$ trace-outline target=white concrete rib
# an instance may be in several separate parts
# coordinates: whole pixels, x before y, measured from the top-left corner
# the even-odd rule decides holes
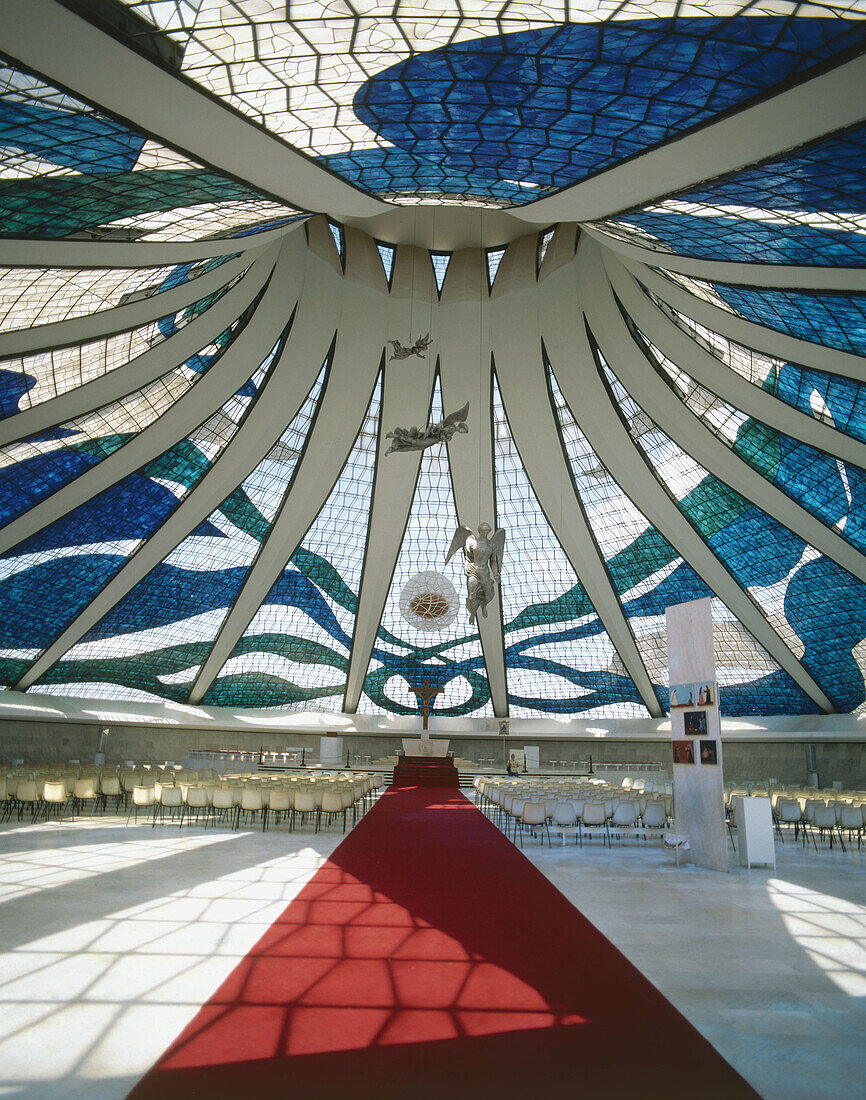
[[[173,146],[287,204],[303,210],[326,211],[334,216],[368,217],[389,210],[388,205],[361,192],[185,78],[179,78],[135,52],[53,0],[4,0],[4,52],[49,79],[75,89],[76,93]]]
[[[120,268],[159,267],[199,261],[240,251],[264,248],[303,228],[304,219],[300,218],[287,225],[242,237],[214,238],[189,241],[152,241],[145,239],[136,241],[60,239],[45,240],[23,239],[5,239],[0,242],[0,259],[4,266],[47,268]]]
[[[19,682],[23,689],[34,683],[115,606],[192,531],[209,516],[258,465],[300,409],[318,374],[327,352],[329,338],[321,328],[313,332],[310,325],[298,326],[297,313],[283,351],[274,365],[264,390],[252,406],[238,432],[202,479],[152,537],[146,541],[79,615],[42,654]],[[303,271],[294,259],[284,271],[291,279],[280,283],[278,287],[289,304],[299,292],[303,281]]]
[[[489,313],[484,307],[487,301],[486,259],[481,249],[459,250],[453,254],[443,288],[440,303],[440,362],[443,406],[448,413],[469,402],[468,435],[457,434],[447,446],[458,523],[476,530],[481,521],[496,527],[496,499],[494,478]],[[487,607],[487,616],[477,620],[495,717],[507,717],[508,707],[501,600],[498,596]]]
[[[177,332],[126,363],[97,377],[86,383],[0,421],[0,446],[25,438],[114,402],[154,381],[191,357],[223,333],[244,311],[263,288],[273,269],[276,258],[276,252],[257,260],[247,274],[216,303]]]
[[[807,290],[823,292],[840,291],[851,293],[866,293],[866,268],[772,264],[724,261],[694,258],[624,241],[594,226],[582,226],[582,230],[611,252],[634,264],[656,267],[704,281],[768,288]]]
[[[431,360],[413,357],[402,361],[386,362],[376,466],[365,554],[344,701],[344,712],[354,713],[357,709],[412,507],[422,458],[422,452],[385,454],[390,443],[384,435],[396,426],[427,424],[432,398]],[[434,300],[437,293],[427,251],[400,245],[395,256],[388,319],[388,338],[406,341],[406,334],[423,335],[412,331],[414,301]],[[359,234],[347,240],[347,255],[365,239]],[[433,347],[438,347],[438,314],[432,318]]]
[[[80,317],[0,333],[0,358],[31,354],[55,348],[79,344],[133,329],[174,313],[222,288],[261,255],[261,250],[251,250],[198,277],[166,291]],[[278,249],[277,245],[271,247],[271,253],[274,257]]]
[[[491,325],[497,333],[496,371],[511,433],[523,464],[545,516],[598,615],[599,619],[649,713],[656,718],[663,714],[618,596],[615,592],[582,507],[562,449],[558,428],[550,402],[539,334],[540,324],[533,323],[539,313],[538,285],[535,279],[535,251],[531,237],[509,247],[509,265],[500,267],[505,289],[512,280],[520,289],[516,293],[495,295],[491,301]],[[573,282],[567,268],[559,268],[560,279],[548,278],[544,290],[547,308],[555,313],[575,307]]]
[[[788,404],[725,365],[673,321],[640,288],[631,274],[607,253],[605,264],[613,289],[626,312],[640,330],[659,350],[700,384],[739,410],[781,432],[845,461],[866,469],[866,444],[803,411]]]

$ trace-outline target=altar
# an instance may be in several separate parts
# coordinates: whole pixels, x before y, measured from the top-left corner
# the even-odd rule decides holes
[[[403,754],[407,757],[442,758],[448,757],[449,739],[416,738],[402,738]]]
[[[428,786],[459,788],[459,776],[452,757],[448,755],[450,741],[446,739],[423,738],[402,738],[403,751],[399,756],[393,775],[393,787]]]

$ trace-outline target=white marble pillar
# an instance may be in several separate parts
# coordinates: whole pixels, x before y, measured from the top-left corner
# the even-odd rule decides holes
[[[669,671],[672,696],[670,705],[673,756],[675,831],[688,838],[690,849],[685,855],[687,861],[711,870],[728,871],[729,859],[724,818],[722,758],[718,696],[715,673],[712,628],[711,599],[706,598],[666,608]]]

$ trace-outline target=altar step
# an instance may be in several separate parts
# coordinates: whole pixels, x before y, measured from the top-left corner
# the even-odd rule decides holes
[[[394,769],[393,782],[393,787],[411,787],[409,786],[459,788],[460,782],[458,772],[452,762],[407,763],[397,764]]]

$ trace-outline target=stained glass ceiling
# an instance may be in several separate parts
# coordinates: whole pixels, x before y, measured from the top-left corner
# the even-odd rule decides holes
[[[204,89],[252,122],[264,162],[277,142],[301,151],[315,167],[385,201],[373,232],[351,216],[296,203],[290,175],[272,192],[198,153],[197,133],[169,141],[63,78],[7,57],[0,85],[0,686],[46,694],[238,707],[404,714],[416,712],[425,683],[437,690],[433,713],[458,717],[657,718],[667,709],[666,606],[693,598],[711,599],[723,714],[853,712],[866,701],[866,175],[863,118],[750,159],[686,187],[653,176],[651,201],[615,203],[586,223],[531,221],[533,205],[615,167],[645,179],[642,157],[727,120],[858,59],[866,46],[866,4],[681,4],[375,3],[127,2],[141,19],[120,41],[154,59],[153,76]],[[507,530],[501,590],[483,619],[467,621],[459,559],[444,562],[455,526],[484,521]],[[481,227],[520,209],[508,237],[435,244],[407,238],[405,205],[468,206]],[[422,452],[388,453],[389,431],[434,423],[468,403],[467,431]],[[442,624],[406,617],[404,595],[430,576]]]
[[[523,204],[578,181],[808,75],[827,62],[859,50],[866,39],[865,13],[858,0],[805,4],[790,0],[768,3],[737,3],[715,0],[700,5],[668,2],[528,3],[515,0],[496,2],[351,3],[338,0],[278,3],[270,0],[145,2],[124,0],[128,7],[165,32],[182,50],[182,73],[364,191],[398,202],[437,201]]]

